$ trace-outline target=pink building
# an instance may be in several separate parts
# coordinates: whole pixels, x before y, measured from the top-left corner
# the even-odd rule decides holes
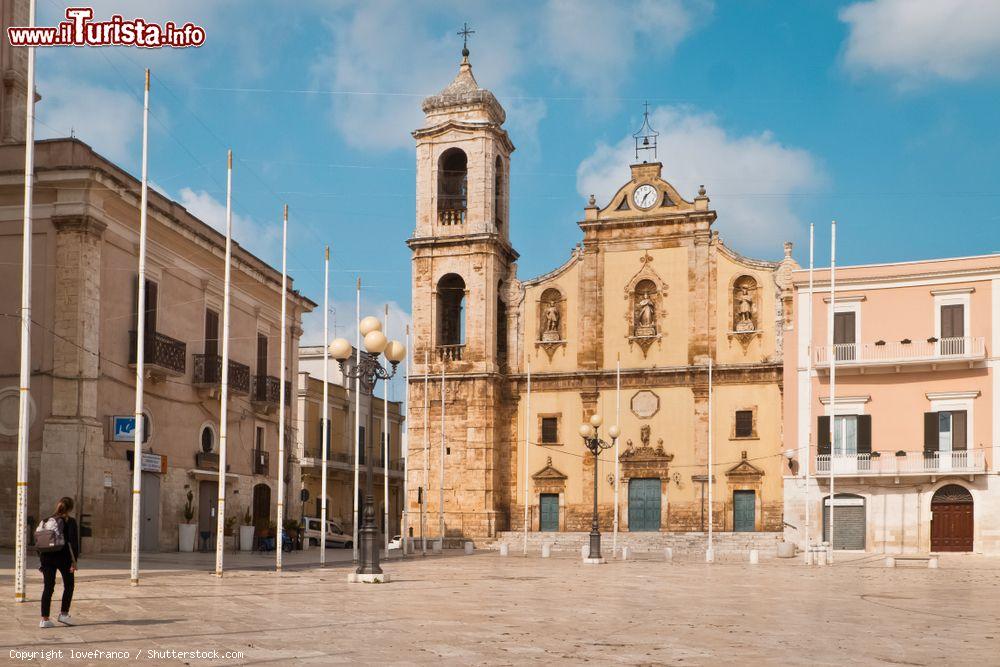
[[[1000,254],[973,257],[837,268],[832,349],[829,345],[830,277],[828,269],[814,271],[814,291],[810,300],[808,270],[793,273],[794,317],[784,360],[784,444],[792,465],[784,485],[786,538],[803,546],[808,533],[813,544],[828,540],[831,476],[833,485],[834,549],[892,553],[951,551],[1000,553],[1000,481],[991,474],[1000,453],[1000,376],[996,352],[1000,347]],[[831,398],[831,361],[835,368],[835,392]]]

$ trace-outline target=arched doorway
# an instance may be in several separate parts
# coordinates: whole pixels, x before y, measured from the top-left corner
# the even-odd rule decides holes
[[[974,513],[974,502],[971,493],[965,488],[956,484],[949,484],[937,490],[931,500],[931,551],[968,552],[973,551]]]
[[[252,501],[252,519],[258,535],[263,531],[268,529],[270,524],[271,489],[267,484],[261,483],[253,486]]]

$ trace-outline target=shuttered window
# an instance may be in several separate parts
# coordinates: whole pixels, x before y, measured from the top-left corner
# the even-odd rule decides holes
[[[748,438],[754,436],[753,419],[753,410],[738,410],[735,414],[735,436],[739,438]]]
[[[541,442],[544,444],[556,444],[559,442],[558,433],[558,417],[543,417],[541,420]]]
[[[964,304],[952,304],[941,306],[941,338],[959,338],[965,336],[964,327]]]

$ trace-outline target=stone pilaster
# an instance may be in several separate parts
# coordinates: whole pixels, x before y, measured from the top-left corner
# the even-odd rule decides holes
[[[0,143],[21,143],[25,142],[27,89],[27,63],[28,49],[21,47],[12,47],[5,35],[0,42],[0,75],[2,79],[0,87]],[[5,28],[9,26],[23,26],[28,24],[29,4],[28,0],[0,0],[0,24]]]

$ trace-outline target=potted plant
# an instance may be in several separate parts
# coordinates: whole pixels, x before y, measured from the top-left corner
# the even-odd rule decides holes
[[[224,525],[224,536],[229,537],[233,535],[233,528],[238,517],[232,516],[225,518]]]
[[[284,527],[285,531],[296,547],[296,549],[300,548],[299,538],[300,532],[299,522],[293,519],[285,520]]]
[[[182,510],[182,515],[185,522],[178,525],[178,544],[180,552],[193,552],[195,544],[197,526],[192,521],[194,517],[193,492],[189,489],[186,496],[186,502]]]
[[[251,551],[254,534],[254,527],[252,524],[252,516],[249,508],[247,508],[242,518],[242,522],[239,531],[239,542],[241,551]]]

